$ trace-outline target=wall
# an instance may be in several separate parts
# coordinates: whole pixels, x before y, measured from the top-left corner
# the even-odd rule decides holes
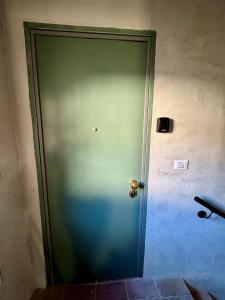
[[[9,42],[6,38],[9,33],[6,24],[2,5],[0,5],[1,18],[0,27],[0,116],[0,193],[0,273],[2,284],[0,287],[0,300],[6,300],[29,299],[32,290],[40,286],[45,284],[44,267],[40,222],[39,205],[37,199],[37,191],[36,176],[34,170],[33,160],[32,137],[30,129],[26,130],[27,124],[22,122],[23,118],[29,120],[29,106],[24,110],[23,97],[17,87],[21,85],[26,86],[27,82],[24,76],[24,83],[21,77],[17,78],[12,68],[13,61],[9,53],[11,48]],[[26,144],[26,139],[30,139],[30,146]],[[18,115],[22,109],[24,115]],[[20,125],[18,117],[22,117]],[[19,59],[16,53],[15,61]],[[28,118],[26,117],[26,109],[28,114]],[[16,96],[17,92],[19,97]]]
[[[27,300],[34,289],[45,285],[45,279],[37,184],[32,135],[32,128],[29,102],[24,39],[22,21],[29,21],[79,25],[142,29],[152,29],[157,31],[156,71],[154,101],[151,152],[150,185],[146,239],[145,276],[158,277],[182,276],[199,287],[208,289],[223,299],[225,295],[224,279],[225,259],[225,222],[215,215],[211,220],[200,220],[196,216],[199,206],[192,201],[195,194],[204,195],[225,205],[225,152],[225,81],[224,74],[225,58],[224,19],[225,5],[224,0],[186,0],[124,0],[120,1],[98,0],[33,1],[23,0],[2,0],[0,10],[1,17],[0,38],[0,65],[4,67],[0,69],[1,104],[0,127],[1,140],[0,183],[1,198],[0,207],[0,226],[1,230],[0,265],[3,276],[3,284],[0,290],[0,299],[5,300]],[[156,134],[155,123],[158,116],[168,116],[176,120],[173,134]],[[190,169],[184,172],[172,170],[173,159],[190,159]]]
[[[158,33],[154,103],[154,111],[152,139],[150,191],[148,211],[145,264],[145,275],[153,277],[168,276],[168,277],[183,276],[196,286],[210,290],[221,299],[225,299],[224,271],[225,267],[225,221],[215,215],[209,220],[202,220],[196,217],[196,213],[202,208],[192,200],[195,195],[203,196],[225,205],[225,68],[225,1],[156,1],[152,22],[153,26]],[[159,134],[154,131],[156,116],[169,116],[176,121],[173,134]],[[188,171],[173,171],[173,163],[174,159],[190,159],[190,166]]]

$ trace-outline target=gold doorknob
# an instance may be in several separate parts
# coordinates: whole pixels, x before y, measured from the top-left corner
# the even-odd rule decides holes
[[[137,190],[138,188],[143,189],[144,187],[144,183],[143,182],[139,182],[135,179],[131,179],[133,180],[130,180],[130,185],[131,189]]]
[[[130,179],[130,186],[131,188],[129,192],[129,197],[134,198],[137,196],[137,192],[138,188],[142,189],[144,188],[144,184],[142,182],[138,182],[136,179],[132,179],[131,181]]]
[[[130,185],[131,189],[136,190],[139,188],[139,184],[137,180],[133,179],[130,181]]]

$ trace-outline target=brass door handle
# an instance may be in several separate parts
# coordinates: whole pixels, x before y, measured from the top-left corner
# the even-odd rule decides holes
[[[138,188],[143,189],[144,188],[144,184],[141,182],[136,181],[138,180],[133,179],[130,181],[130,185],[131,189],[133,189],[137,190]]]
[[[130,180],[130,186],[131,188],[129,192],[129,197],[134,198],[137,196],[137,192],[138,188],[142,189],[144,188],[144,184],[139,182],[135,179],[131,179],[133,180]]]
[[[130,185],[131,189],[136,190],[139,188],[139,184],[137,180],[133,179],[130,181]]]

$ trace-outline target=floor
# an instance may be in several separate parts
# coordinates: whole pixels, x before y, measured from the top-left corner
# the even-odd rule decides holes
[[[77,285],[65,285],[38,290],[33,296],[31,300],[191,300],[193,299],[183,280],[181,279],[162,279],[154,281],[149,279],[144,279],[134,278],[136,279],[131,279],[91,284]]]

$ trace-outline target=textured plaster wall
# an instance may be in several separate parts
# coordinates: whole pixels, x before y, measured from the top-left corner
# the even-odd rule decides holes
[[[208,220],[202,220],[196,217],[196,213],[201,207],[193,202],[193,197],[197,195],[204,196],[225,206],[225,36],[225,1],[196,1],[155,1],[152,25],[158,32],[154,102],[150,176],[149,184],[150,188],[148,212],[145,260],[145,275],[153,277],[164,276],[172,277],[177,276],[182,276],[198,287],[210,290],[221,299],[225,299],[225,220],[215,216]],[[175,126],[173,134],[157,134],[154,130],[156,117],[165,115],[174,119]],[[174,159],[190,159],[190,166],[188,171],[173,171],[173,163]]]
[[[153,115],[148,210],[144,276],[161,277],[184,277],[200,287],[209,289],[221,298],[225,298],[224,274],[225,266],[225,221],[215,216],[210,220],[200,220],[195,215],[200,207],[192,201],[195,194],[206,196],[225,205],[225,77],[224,73],[225,61],[225,0],[117,0],[113,1],[105,0],[74,0],[54,1],[2,0],[0,6],[0,99],[1,103],[0,118],[0,152],[1,156],[0,165],[0,267],[3,277],[3,283],[0,289],[0,300],[27,300],[34,289],[45,285],[45,277],[41,233],[38,192],[32,135],[32,127],[29,103],[24,38],[22,21],[29,21],[81,25],[143,29],[152,29],[157,31],[156,71]],[[156,134],[155,129],[156,118],[160,116],[168,116],[176,120],[173,134]],[[190,166],[188,172],[174,171],[172,167],[174,159],[190,159]]]

